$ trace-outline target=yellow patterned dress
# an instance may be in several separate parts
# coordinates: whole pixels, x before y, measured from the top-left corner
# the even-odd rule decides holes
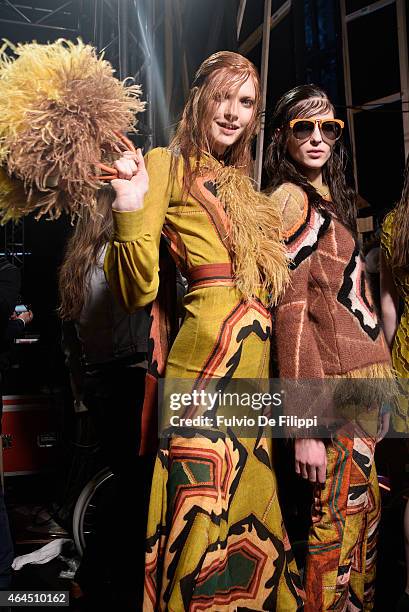
[[[392,364],[401,379],[409,378],[409,271],[403,268],[394,268],[390,267],[392,271],[393,279],[399,295],[403,302],[404,308],[397,330],[394,340],[392,351]],[[396,432],[409,432],[409,402],[406,394],[399,396],[392,414],[392,425]],[[387,263],[390,265],[392,250],[392,236],[394,220],[394,210],[386,216],[382,226],[381,245]]]
[[[200,437],[175,436],[161,441],[154,472],[148,520],[144,611],[167,610],[174,612],[213,610],[219,612],[238,610],[291,612],[302,608],[303,591],[283,523],[278,499],[271,439],[248,439],[202,430]],[[260,379],[269,377],[272,324],[270,312],[263,294],[246,302],[236,287],[232,272],[229,221],[210,176],[197,176],[188,194],[182,192],[183,164],[179,163],[176,180],[171,180],[171,153],[165,149],[154,149],[146,157],[150,188],[141,211],[115,214],[115,235],[105,262],[105,268],[111,287],[126,308],[132,310],[153,300],[157,294],[159,241],[162,229],[171,242],[174,256],[182,272],[189,279],[189,289],[184,301],[185,318],[167,359],[165,378],[191,379],[193,387],[205,380],[218,378],[224,390],[232,378]]]

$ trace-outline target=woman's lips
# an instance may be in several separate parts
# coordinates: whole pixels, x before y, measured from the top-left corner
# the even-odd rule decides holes
[[[311,150],[307,151],[307,154],[311,156],[312,157],[320,157],[324,152],[321,150]]]
[[[231,124],[216,122],[219,127],[225,134],[229,135],[235,132],[238,128],[239,127],[232,124]]]

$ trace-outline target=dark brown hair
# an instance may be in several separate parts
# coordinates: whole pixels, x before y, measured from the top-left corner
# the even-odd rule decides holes
[[[255,89],[255,100],[253,116],[238,141],[228,148],[223,158],[224,164],[242,168],[245,173],[250,173],[251,167],[251,151],[250,144],[259,127],[261,111],[260,83],[257,71],[253,64],[246,58],[236,53],[228,51],[221,51],[212,55],[203,62],[196,73],[191,90],[175,135],[169,147],[174,154],[174,160],[181,156],[183,160],[185,189],[189,190],[195,169],[191,162],[192,157],[197,163],[205,152],[212,153],[212,149],[208,134],[208,129],[217,108],[218,100],[230,91],[239,87],[251,76]]]
[[[89,286],[90,272],[92,267],[96,265],[103,248],[112,238],[113,233],[112,204],[114,196],[113,189],[105,188],[99,191],[97,197],[97,209],[96,213],[91,214],[90,209],[85,207],[77,221],[75,229],[67,244],[64,260],[59,272],[59,284],[60,306],[58,311],[61,318],[65,320],[74,320],[79,318]]]
[[[266,153],[265,168],[269,178],[269,189],[274,189],[285,182],[289,182],[299,186],[305,191],[312,206],[321,210],[328,210],[337,216],[355,235],[356,231],[356,193],[347,186],[345,177],[346,151],[342,141],[338,140],[332,148],[331,155],[323,168],[323,180],[329,189],[331,201],[324,200],[303,174],[301,169],[290,156],[287,149],[287,145],[290,134],[289,122],[293,119],[299,117],[310,117],[335,110],[325,91],[314,84],[298,86],[285,93],[278,102],[273,113],[271,126],[273,134]]]

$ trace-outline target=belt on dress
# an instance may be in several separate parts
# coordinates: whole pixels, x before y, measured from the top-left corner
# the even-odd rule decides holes
[[[234,286],[234,281],[232,263],[215,263],[213,264],[205,264],[192,267],[187,271],[187,278],[189,286],[189,289],[195,289],[199,287],[224,286]]]

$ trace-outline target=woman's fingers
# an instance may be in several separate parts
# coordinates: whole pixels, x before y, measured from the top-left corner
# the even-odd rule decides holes
[[[308,480],[312,483],[316,483],[317,481],[317,469],[315,466],[307,465]]]
[[[325,463],[317,467],[317,482],[321,484],[325,484],[326,480],[326,470],[327,466],[326,461]]]
[[[118,178],[122,179],[131,180],[132,176],[136,174],[138,169],[135,161],[126,157],[121,157],[120,159],[114,162],[114,166],[118,173]]]
[[[136,154],[136,158],[134,163],[136,163],[137,168],[137,172],[134,174],[139,177],[140,176],[147,173],[144,160],[142,153],[140,149],[138,149]]]
[[[316,483],[325,484],[326,478],[326,465],[314,466],[315,465],[305,464],[300,462],[296,462],[295,467],[295,472],[303,478],[310,481],[311,483],[316,484]]]
[[[306,464],[302,463],[300,463],[300,473],[301,477],[305,479],[309,479],[309,477]]]
[[[125,211],[134,211],[143,207],[143,202],[145,194],[148,190],[149,180],[141,151],[139,149],[136,153],[132,153],[127,157],[124,156],[114,164],[118,171],[118,178],[112,181],[111,184],[117,194],[113,205],[114,210]]]
[[[139,147],[136,152],[136,159],[138,164],[141,163],[143,164],[143,167],[145,167],[143,153],[142,155],[142,151]]]
[[[136,160],[137,158],[137,154],[136,152],[128,151],[124,151],[122,155],[123,155],[123,157],[127,159],[131,159]]]
[[[299,465],[299,469],[295,470],[304,478],[313,483],[325,483],[326,477],[327,456],[325,444],[319,439],[311,439],[297,438],[294,443],[295,449],[295,458]]]
[[[123,179],[130,180],[134,176],[142,172],[146,172],[145,166],[142,153],[139,148],[136,152],[130,151],[124,151],[120,159],[114,162],[114,166],[118,173],[118,178]]]

